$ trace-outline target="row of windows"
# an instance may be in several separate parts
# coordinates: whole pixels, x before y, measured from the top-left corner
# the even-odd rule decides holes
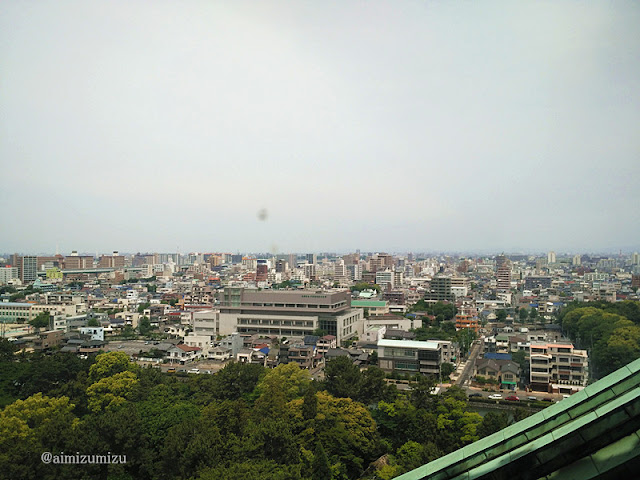
[[[418,365],[414,363],[398,362],[394,363],[394,368],[400,370],[404,370],[417,371],[418,369]]]
[[[239,333],[253,333],[283,336],[311,335],[313,334],[313,330],[294,330],[274,328],[244,327],[238,327]]]
[[[263,325],[286,326],[309,327],[313,327],[313,321],[291,320],[284,320],[262,319],[250,319],[242,318],[238,320],[238,324],[245,325]]]
[[[406,357],[415,358],[415,350],[408,349],[402,348],[385,348],[384,350],[385,356],[392,357]]]

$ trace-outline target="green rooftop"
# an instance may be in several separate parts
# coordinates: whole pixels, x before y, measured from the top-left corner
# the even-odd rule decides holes
[[[494,434],[396,478],[400,480],[490,479],[495,480],[530,479],[561,480],[568,479],[585,480],[595,478],[615,479],[638,478],[640,470],[640,358],[574,395]]]
[[[361,307],[368,308],[383,307],[387,306],[387,302],[385,301],[371,300],[352,300],[351,302],[351,306],[354,307]]]

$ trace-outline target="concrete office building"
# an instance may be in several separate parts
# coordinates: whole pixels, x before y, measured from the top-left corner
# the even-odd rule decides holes
[[[417,341],[395,340],[382,339],[378,343],[378,349],[379,365],[382,370],[389,373],[397,372],[414,374],[418,373],[426,375],[439,375],[442,361],[442,345],[435,341]]]
[[[226,287],[222,293],[220,307],[219,335],[228,335],[235,331],[244,334],[257,334],[266,336],[291,337],[301,337],[312,334],[315,329],[319,328],[336,337],[338,342],[361,334],[363,330],[363,318],[361,309],[352,308],[350,294],[346,291],[334,291],[330,292],[306,290],[292,291],[276,291],[249,289],[238,287]]]
[[[25,256],[19,257],[14,255],[16,263],[14,266],[18,268],[18,275],[23,284],[26,284],[35,281],[37,277],[37,256]]]
[[[437,275],[432,278],[430,285],[430,291],[425,294],[425,300],[446,301],[455,301],[455,295],[453,294],[451,289],[452,285],[451,277]]]

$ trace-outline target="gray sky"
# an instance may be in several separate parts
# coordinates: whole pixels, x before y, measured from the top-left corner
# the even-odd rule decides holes
[[[4,182],[0,190],[3,224],[0,251],[41,252],[60,251],[184,251],[469,250],[614,250],[640,246],[640,3],[632,2],[289,1],[56,2],[10,1],[0,3],[0,159]],[[257,217],[263,207],[269,213],[265,221]]]

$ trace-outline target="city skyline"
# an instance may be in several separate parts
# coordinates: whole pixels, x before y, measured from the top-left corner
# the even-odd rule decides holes
[[[560,259],[568,259],[575,255],[579,255],[598,257],[602,256],[619,257],[632,257],[639,249],[628,248],[615,250],[589,251],[519,251],[468,250],[464,251],[414,250],[391,251],[382,249],[372,250],[355,249],[351,250],[342,250],[294,251],[263,252],[247,250],[243,251],[237,250],[201,249],[186,251],[169,250],[163,251],[157,250],[113,251],[86,251],[82,250],[60,251],[39,251],[27,252],[23,251],[5,252],[0,252],[0,257],[10,258],[14,254],[30,256],[50,256],[54,255],[71,256],[75,255],[84,256],[88,255],[97,258],[114,254],[126,256],[162,254],[172,255],[177,254],[184,256],[198,254],[208,255],[217,254],[239,254],[251,256],[255,258],[265,258],[286,255],[296,255],[300,257],[311,254],[334,256],[341,257],[359,252],[362,257],[379,254],[389,254],[395,256],[402,256],[410,254],[428,257],[447,256],[464,258],[466,256],[473,257],[489,257],[503,255],[508,256],[524,256],[545,257],[551,252]]]
[[[0,191],[4,225],[0,251],[30,253],[81,248],[89,252],[198,251],[211,244],[219,251],[273,252],[361,251],[604,252],[640,250],[640,135],[640,4],[536,2],[470,4],[458,2],[342,3],[279,2],[216,4],[199,0],[185,4],[128,2],[96,4],[74,1],[35,4],[15,0],[0,10],[0,50],[3,66],[3,86],[0,90],[0,161],[6,181]]]

